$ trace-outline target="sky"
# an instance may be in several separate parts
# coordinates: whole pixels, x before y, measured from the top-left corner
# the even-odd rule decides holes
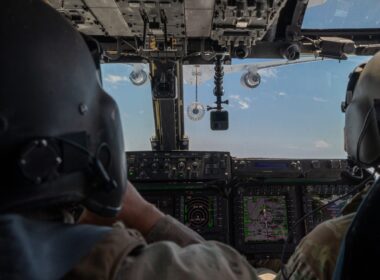
[[[380,28],[380,19],[379,15],[380,11],[380,0],[327,0],[324,4],[308,9],[304,17],[303,28],[317,29],[342,28]]]
[[[369,59],[368,57],[351,57],[346,61],[327,60],[260,70],[262,80],[260,86],[254,89],[248,89],[241,86],[240,81],[242,73],[226,74],[224,79],[225,97],[231,103],[224,108],[229,112],[229,131],[211,131],[210,126],[209,113],[207,112],[201,121],[192,121],[185,115],[185,130],[190,142],[190,150],[230,151],[233,156],[242,157],[289,158],[342,158],[346,157],[343,147],[344,114],[340,111],[340,105],[344,98],[349,73],[360,63]],[[113,96],[118,103],[121,113],[126,150],[150,150],[150,138],[154,133],[154,126],[150,82],[138,87],[131,84],[128,77],[133,67],[125,64],[107,64],[102,66],[104,86],[107,92]],[[215,100],[213,93],[213,79],[199,86],[199,102],[205,105],[212,105]],[[185,110],[195,99],[195,86],[184,85]],[[315,12],[306,14],[304,24],[309,27],[319,23]],[[242,63],[256,63],[263,60],[251,59],[247,60],[233,60],[233,64]],[[347,0],[327,1],[325,5],[335,3],[334,8]],[[337,22],[333,20],[323,28],[330,27]],[[325,14],[322,6],[310,9],[318,9]],[[360,0],[368,2],[375,3],[371,0]]]

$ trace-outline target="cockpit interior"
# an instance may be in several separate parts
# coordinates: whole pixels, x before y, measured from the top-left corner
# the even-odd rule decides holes
[[[340,107],[345,95],[349,74],[355,66],[370,59],[380,48],[380,2],[368,0],[89,0],[48,0],[47,2],[69,20],[76,29],[82,33],[98,66],[99,75],[105,89],[117,101],[121,114],[126,151],[128,178],[148,201],[196,231],[205,238],[229,244],[246,256],[251,263],[278,270],[278,263],[286,261],[302,238],[323,221],[338,216],[346,204],[357,192],[355,185],[370,173],[353,165],[347,158],[343,143],[344,116]]]

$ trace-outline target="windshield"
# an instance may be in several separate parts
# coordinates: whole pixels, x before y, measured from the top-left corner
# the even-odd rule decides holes
[[[233,156],[244,157],[291,158],[346,158],[343,146],[344,115],[340,110],[340,105],[344,98],[349,73],[360,63],[369,59],[368,57],[350,57],[347,61],[325,60],[258,70],[262,80],[258,88],[250,89],[241,86],[241,76],[246,71],[225,74],[224,80],[225,98],[231,103],[224,108],[229,111],[229,129],[225,131],[211,131],[210,126],[210,114],[206,113],[202,120],[194,121],[187,116],[186,108],[195,101],[195,86],[185,81],[184,91],[185,115],[185,130],[190,142],[190,149],[203,151],[210,150],[230,151]],[[133,86],[129,80],[131,66],[116,64],[103,65],[103,79],[105,88],[118,102],[122,117],[125,140],[127,150],[151,150],[149,139],[154,132],[150,83],[140,86]],[[211,79],[202,81],[198,88],[198,101],[203,104],[212,106],[215,99],[213,92],[213,75]],[[254,64],[264,60],[249,59],[247,60],[234,60],[233,64],[243,63]]]
[[[372,28],[380,28],[380,0],[309,0],[309,4],[304,17],[303,25],[303,29],[349,29]]]
[[[152,102],[150,81],[148,79],[146,83],[140,86],[136,86],[131,83],[129,77],[134,68],[132,65],[124,64],[102,64],[102,70],[103,86],[108,93],[114,98],[118,105],[120,112],[123,127],[123,131],[125,146],[127,151],[151,150],[150,139],[154,132],[154,120],[152,108]],[[141,64],[147,71],[149,66]]]

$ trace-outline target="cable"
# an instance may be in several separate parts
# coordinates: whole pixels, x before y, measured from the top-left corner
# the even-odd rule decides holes
[[[313,215],[323,209],[333,204],[338,201],[343,199],[353,194],[362,190],[369,181],[373,179],[371,175],[361,182],[361,183],[354,187],[354,189],[339,197],[333,200],[326,204],[321,206],[306,214],[298,220],[296,222],[289,231],[288,237],[285,241],[282,252],[281,261],[281,271],[282,277],[286,280],[290,279],[290,278],[294,272],[293,270],[288,277],[286,274],[285,271],[285,262],[284,264],[286,249],[288,244],[292,236],[293,231],[295,230],[297,226],[307,218]]]
[[[196,93],[195,100],[197,103],[198,101],[198,70],[197,72],[198,68],[199,67],[195,66],[196,70],[196,74],[195,72],[196,78],[196,88],[195,95]]]
[[[222,97],[224,94],[223,81],[224,75],[224,71],[223,63],[224,55],[219,55],[217,56],[216,57],[215,64],[214,83],[214,94],[216,97],[216,103],[215,101],[216,107],[212,107],[208,106],[207,108],[208,112],[210,110],[217,109],[215,110],[220,111],[223,109],[222,104],[228,104],[228,100],[222,101]]]
[[[215,62],[215,66],[214,71],[215,69],[214,79],[214,83],[215,87],[214,92],[215,96],[222,96],[224,93],[223,83],[224,73],[224,69],[222,59],[220,56],[218,56]]]
[[[99,174],[104,181],[106,186],[108,190],[110,190],[118,188],[118,185],[116,181],[109,174],[103,164],[99,158],[100,151],[105,147],[106,147],[111,159],[111,154],[108,146],[105,142],[101,143],[97,149],[96,154],[94,155],[84,147],[79,144],[67,139],[60,137],[59,137],[54,138],[73,147],[83,152],[90,157],[91,161],[92,166],[93,165],[95,172]]]
[[[375,107],[373,105],[370,110],[369,109],[365,117],[364,123],[359,136],[356,149],[356,158],[358,162],[362,164],[367,166],[371,164],[363,162],[360,159],[360,152],[361,146],[365,133],[367,130],[370,123],[369,119],[371,115],[371,114]]]
[[[60,137],[56,137],[54,138],[62,142],[70,145],[71,146],[76,148],[80,150],[86,154],[92,159],[96,158],[86,149],[86,148],[79,144],[73,141]]]

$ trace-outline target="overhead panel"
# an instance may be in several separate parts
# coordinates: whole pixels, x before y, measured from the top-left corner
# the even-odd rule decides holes
[[[128,46],[133,46],[134,50],[141,48],[151,56],[159,57],[165,49],[165,56],[183,56],[184,51],[194,48],[199,48],[200,39],[207,38],[212,40],[206,42],[214,50],[215,43],[229,51],[239,53],[239,57],[251,53],[251,49],[257,42],[262,40],[272,25],[276,23],[281,11],[288,0],[47,0],[55,8],[67,17],[78,30],[88,35],[96,35],[105,39],[105,37],[124,37],[124,42],[129,39]]]
[[[136,36],[142,38],[144,29],[144,17],[147,22],[147,31],[146,35],[164,36],[164,21],[166,21],[167,38],[183,38],[186,36],[185,27],[185,13],[183,1],[142,1],[131,0],[127,1],[107,0],[49,0],[50,4],[69,19],[78,30],[88,35],[117,36],[132,37]]]
[[[222,45],[231,45],[232,47],[240,45],[251,46],[257,41],[262,39],[268,30],[268,28],[278,17],[279,13],[284,6],[287,0],[273,0],[269,1],[263,0],[221,0],[216,3],[214,11],[213,26],[211,34],[211,38],[218,41]]]
[[[124,18],[120,11],[118,6],[114,0],[83,0],[87,7],[91,10],[93,14],[96,18],[102,25],[105,30],[106,35],[115,36],[130,36],[132,35],[127,23]]]
[[[132,34],[139,37],[143,36],[144,26],[144,22],[143,18],[148,21],[147,28],[147,35],[164,36],[164,27],[163,16],[166,17],[167,23],[167,33],[168,37],[174,37],[178,38],[185,37],[184,7],[182,1],[139,1],[131,0],[129,1],[118,1],[117,4],[121,12],[129,26]]]
[[[77,28],[79,31],[84,33],[88,35],[106,35],[106,30],[98,20],[90,9],[80,0],[50,0],[47,2],[55,8],[69,20],[72,22],[73,26]]]
[[[185,11],[186,29],[186,33],[187,37],[210,37],[214,10],[215,0],[185,0]]]

